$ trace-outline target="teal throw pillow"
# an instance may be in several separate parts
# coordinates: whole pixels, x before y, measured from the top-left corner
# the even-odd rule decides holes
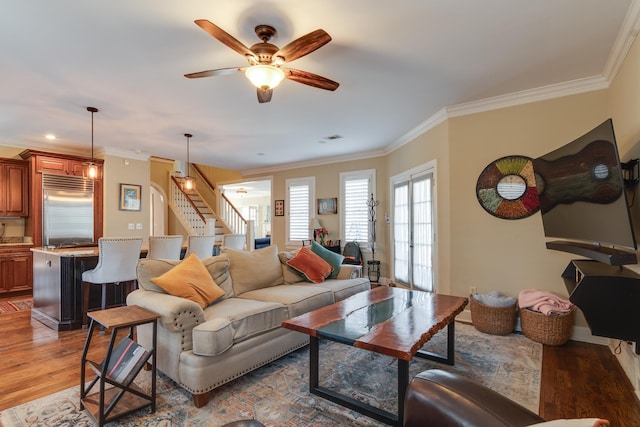
[[[342,263],[344,259],[344,256],[331,251],[314,241],[312,241],[312,245],[311,250],[316,254],[326,261],[332,267],[332,271],[328,278],[335,278],[339,273]]]

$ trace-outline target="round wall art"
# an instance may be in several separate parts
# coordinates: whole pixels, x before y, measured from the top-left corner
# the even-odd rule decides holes
[[[530,158],[523,156],[507,156],[489,163],[479,176],[476,187],[476,193],[478,201],[485,210],[492,215],[504,219],[517,219],[526,218],[539,210],[538,196],[532,162]]]

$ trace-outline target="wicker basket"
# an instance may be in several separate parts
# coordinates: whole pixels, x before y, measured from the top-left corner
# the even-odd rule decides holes
[[[574,321],[575,306],[569,312],[557,315],[546,315],[540,312],[527,309],[520,309],[521,325],[522,331],[526,337],[532,340],[546,345],[555,346],[559,346],[565,344],[569,339],[571,335]]]
[[[472,294],[469,299],[472,321],[474,326],[478,331],[495,335],[508,335],[515,329],[517,310],[515,302],[512,306],[502,307],[493,307],[478,302]]]

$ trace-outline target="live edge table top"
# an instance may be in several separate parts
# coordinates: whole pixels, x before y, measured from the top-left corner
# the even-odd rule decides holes
[[[344,300],[301,315],[283,322],[283,327],[316,337],[325,338],[410,362],[421,347],[436,333],[454,321],[455,317],[464,309],[468,302],[467,298],[435,294],[419,291],[390,287],[377,287],[377,288],[359,293]]]

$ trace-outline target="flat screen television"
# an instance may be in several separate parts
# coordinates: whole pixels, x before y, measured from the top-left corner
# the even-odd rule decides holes
[[[612,120],[608,119],[594,129],[565,145],[532,161],[536,179],[536,184],[545,237],[565,239],[598,249],[604,247],[636,251],[637,247],[630,216],[624,183],[623,174],[616,143]]]

